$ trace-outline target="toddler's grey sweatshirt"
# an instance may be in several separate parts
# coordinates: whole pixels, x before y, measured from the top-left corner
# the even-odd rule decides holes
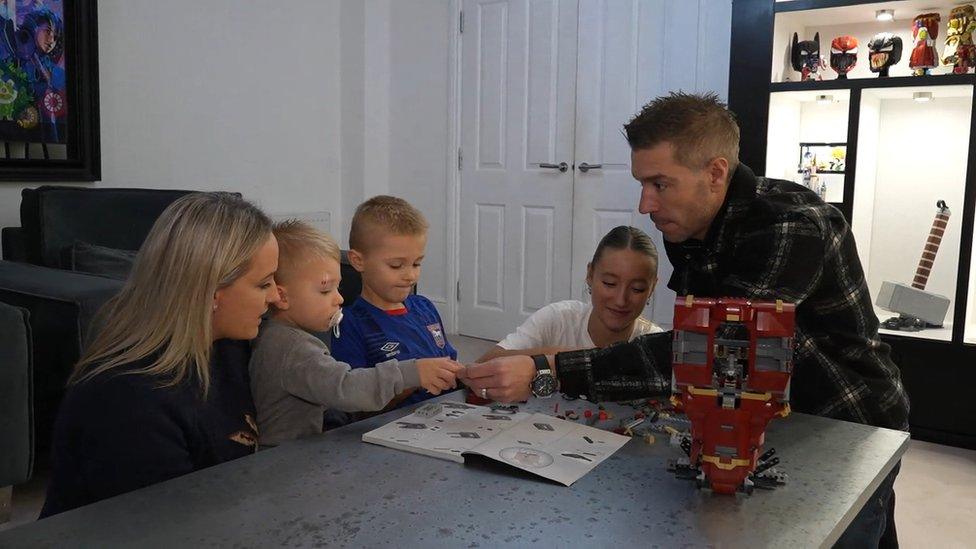
[[[333,358],[325,344],[312,334],[272,319],[266,319],[262,324],[258,338],[254,340],[249,368],[251,387],[257,415],[259,442],[262,446],[273,446],[285,441],[322,432],[324,411],[327,407],[346,412],[381,410],[396,395],[408,388],[421,386],[415,360],[390,360],[368,368],[355,368]]]

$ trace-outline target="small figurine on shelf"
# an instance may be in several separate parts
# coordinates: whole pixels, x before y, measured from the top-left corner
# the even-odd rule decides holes
[[[830,66],[834,71],[838,73],[838,79],[847,79],[847,73],[853,69],[856,64],[857,56],[858,40],[853,36],[845,35],[834,38],[831,43]]]
[[[823,59],[820,55],[820,46],[819,33],[816,33],[813,40],[802,41],[798,41],[798,34],[794,33],[792,42],[791,55],[791,63],[794,70],[801,73],[801,81],[816,80],[820,80],[819,70],[826,67]]]
[[[879,74],[879,77],[889,77],[889,68],[899,62],[901,58],[903,49],[903,43],[901,38],[889,32],[880,32],[873,37],[868,44],[870,67],[871,71]]]
[[[917,76],[930,75],[932,69],[939,66],[939,58],[935,46],[935,41],[938,36],[938,27],[941,20],[940,13],[927,13],[916,16],[913,21],[913,32],[914,46],[910,58],[909,66],[913,69],[913,74]]]
[[[842,147],[840,146],[834,147],[831,151],[831,157],[828,161],[828,170],[834,172],[844,172],[846,164],[846,145]]]
[[[976,47],[973,42],[972,34],[976,27],[976,9],[971,5],[956,6],[951,10],[947,26],[945,46],[942,59],[943,64],[953,66],[953,74],[967,74],[970,68],[976,67]]]

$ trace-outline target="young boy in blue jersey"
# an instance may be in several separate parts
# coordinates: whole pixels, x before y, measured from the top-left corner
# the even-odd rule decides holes
[[[399,360],[441,357],[457,358],[457,352],[447,339],[439,313],[427,298],[411,293],[420,275],[422,261],[424,257],[428,224],[420,211],[402,199],[390,196],[376,196],[360,205],[353,216],[349,240],[349,262],[362,276],[362,293],[352,304],[344,309],[345,315],[339,327],[339,337],[333,339],[332,352],[337,359],[356,367],[369,367],[394,358]],[[391,407],[414,404],[435,396],[423,388],[412,388],[401,393],[390,402]]]

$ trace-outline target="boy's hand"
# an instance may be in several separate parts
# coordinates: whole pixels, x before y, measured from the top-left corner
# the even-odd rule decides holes
[[[416,364],[422,387],[432,394],[437,395],[444,391],[455,387],[456,383],[456,374],[464,368],[461,364],[448,358],[426,358],[417,360]]]

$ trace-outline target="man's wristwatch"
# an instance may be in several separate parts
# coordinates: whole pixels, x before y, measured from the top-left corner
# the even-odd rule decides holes
[[[544,398],[552,396],[556,389],[556,381],[546,355],[534,355],[532,358],[535,364],[536,370],[536,374],[530,385],[531,392],[536,397]]]

